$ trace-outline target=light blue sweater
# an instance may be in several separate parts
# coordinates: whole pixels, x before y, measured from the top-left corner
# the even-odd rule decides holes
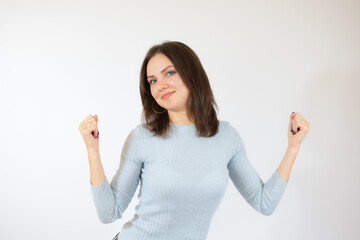
[[[135,207],[136,212],[133,218],[124,224],[118,238],[120,240],[205,240],[209,229],[210,222],[226,191],[229,176],[237,189],[252,208],[264,215],[271,215],[277,206],[288,183],[282,179],[276,170],[265,184],[248,160],[243,141],[235,128],[226,121],[219,120],[219,132],[211,138],[197,137],[195,125],[180,125],[170,124],[170,138],[152,137],[152,133],[139,124],[130,132],[123,146],[119,167],[110,184],[107,179],[99,186],[90,185],[98,216],[102,223],[110,223],[120,218],[132,199],[140,181],[140,187],[138,196],[139,204]]]

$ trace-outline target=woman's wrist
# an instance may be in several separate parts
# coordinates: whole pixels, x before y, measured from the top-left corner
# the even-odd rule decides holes
[[[98,154],[99,152],[99,148],[87,148],[87,150],[88,154],[94,155],[92,154]]]
[[[292,146],[294,145],[288,145],[287,150],[288,148],[288,151],[299,153],[298,152],[300,148],[300,145]]]

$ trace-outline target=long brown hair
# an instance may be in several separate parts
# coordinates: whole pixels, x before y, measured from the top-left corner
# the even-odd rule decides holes
[[[189,88],[189,96],[186,103],[188,118],[193,121],[196,127],[198,136],[208,137],[212,137],[218,132],[219,122],[217,118],[217,113],[214,108],[218,110],[207,75],[196,53],[189,47],[183,43],[176,41],[165,41],[161,44],[152,46],[147,53],[141,67],[140,78],[140,93],[143,107],[142,116],[142,125],[147,129],[153,132],[153,136],[160,136],[167,137],[170,126],[169,123],[169,118],[167,110],[158,105],[151,94],[150,86],[147,80],[147,66],[150,59],[156,54],[161,53],[168,57],[179,74],[184,83]],[[155,113],[164,111],[164,113]]]

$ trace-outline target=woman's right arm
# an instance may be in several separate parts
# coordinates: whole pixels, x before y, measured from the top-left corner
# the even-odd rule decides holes
[[[126,140],[122,149],[119,167],[111,182],[108,181],[105,175],[99,152],[99,143],[98,132],[98,117],[89,115],[80,125],[79,129],[84,139],[88,154],[90,169],[90,186],[98,216],[102,223],[110,223],[120,218],[130,202],[135,192],[141,177],[141,170],[143,165],[141,153],[141,136],[140,125],[139,125],[131,131]]]
[[[90,179],[89,184],[92,192],[93,198],[99,219],[103,223],[111,223],[122,217],[123,212],[125,211],[132,199],[139,183],[141,176],[141,171],[143,164],[141,153],[140,136],[140,128],[138,127],[131,131],[124,143],[121,154],[119,166],[111,182],[109,182],[105,176],[102,164],[101,165],[100,155],[98,150],[88,150],[90,167]]]
[[[90,170],[90,180],[92,185],[94,186],[98,186],[102,184],[105,180],[106,178],[100,156],[99,150],[88,149],[88,155]]]
[[[89,115],[79,124],[79,130],[84,140],[87,149],[90,168],[90,176],[91,184],[95,186],[99,186],[106,179],[100,157],[99,148],[99,142],[98,119],[97,115],[93,116]]]

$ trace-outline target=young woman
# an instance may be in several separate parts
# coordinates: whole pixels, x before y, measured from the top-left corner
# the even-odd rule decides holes
[[[121,240],[202,240],[206,239],[212,217],[225,194],[229,177],[239,192],[251,207],[263,215],[271,215],[277,206],[287,185],[291,169],[303,139],[309,130],[310,125],[299,112],[290,114],[288,130],[288,148],[279,166],[265,184],[248,160],[244,144],[236,129],[227,121],[218,120],[215,109],[216,105],[208,78],[196,54],[184,43],[173,41],[167,41],[152,47],[148,52],[142,64],[140,76],[140,91],[143,108],[142,123],[131,130],[123,146],[119,167],[110,184],[106,179],[100,158],[99,147],[98,117],[90,115],[78,126],[87,147],[90,166],[90,185],[99,218],[102,223],[110,223],[120,218],[130,202],[140,181],[139,200],[134,217],[123,225],[122,230],[113,238]]]

